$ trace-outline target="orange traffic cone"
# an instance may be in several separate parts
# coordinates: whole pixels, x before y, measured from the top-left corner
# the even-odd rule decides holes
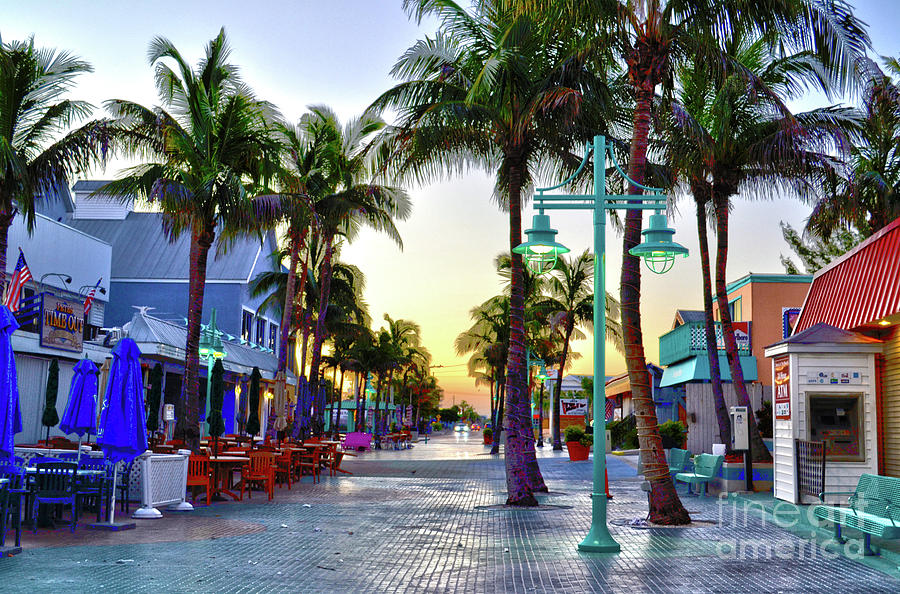
[[[613,499],[613,497],[610,493],[609,489],[608,470],[609,469],[605,469],[605,486],[607,499]]]

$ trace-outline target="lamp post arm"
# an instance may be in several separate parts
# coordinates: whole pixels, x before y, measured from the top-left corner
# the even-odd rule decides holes
[[[535,188],[536,193],[541,193],[559,188],[569,183],[578,176],[585,167],[591,154],[592,148],[591,143],[586,143],[585,154],[579,166],[573,174],[563,181],[553,186],[540,188]]]

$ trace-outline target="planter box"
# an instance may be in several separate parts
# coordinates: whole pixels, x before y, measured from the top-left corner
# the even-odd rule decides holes
[[[574,442],[566,442],[566,445],[570,459],[570,461],[583,461],[588,460],[590,448],[576,441]]]
[[[722,468],[718,476],[709,483],[710,494],[738,492],[745,490],[744,462],[737,463],[723,463]],[[774,483],[774,463],[753,463],[753,486],[755,492],[772,492]]]

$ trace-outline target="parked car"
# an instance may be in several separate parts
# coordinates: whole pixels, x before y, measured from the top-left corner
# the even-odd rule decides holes
[[[468,433],[470,430],[469,426],[463,423],[458,423],[454,428],[455,433],[456,432],[461,432]]]

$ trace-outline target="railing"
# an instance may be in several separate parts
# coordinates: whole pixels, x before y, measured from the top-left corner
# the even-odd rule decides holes
[[[666,366],[690,357],[707,354],[706,341],[705,322],[693,322],[680,325],[659,338],[660,365]],[[716,339],[719,350],[724,352],[724,342],[721,323],[715,321]],[[738,346],[738,353],[742,356],[750,356],[750,347],[749,340],[743,342],[739,341]]]
[[[808,495],[818,499],[819,494],[825,492],[825,471],[826,459],[824,442],[797,440],[795,442],[795,462],[797,474],[796,496],[798,502],[802,503],[802,495]]]
[[[132,517],[146,519],[162,517],[162,513],[157,510],[157,506],[173,506],[175,511],[188,511],[194,508],[186,500],[186,484],[188,468],[189,451],[179,451],[179,454],[152,454],[148,452],[139,457],[135,466],[132,471],[132,479],[141,482],[141,508],[134,512]]]

